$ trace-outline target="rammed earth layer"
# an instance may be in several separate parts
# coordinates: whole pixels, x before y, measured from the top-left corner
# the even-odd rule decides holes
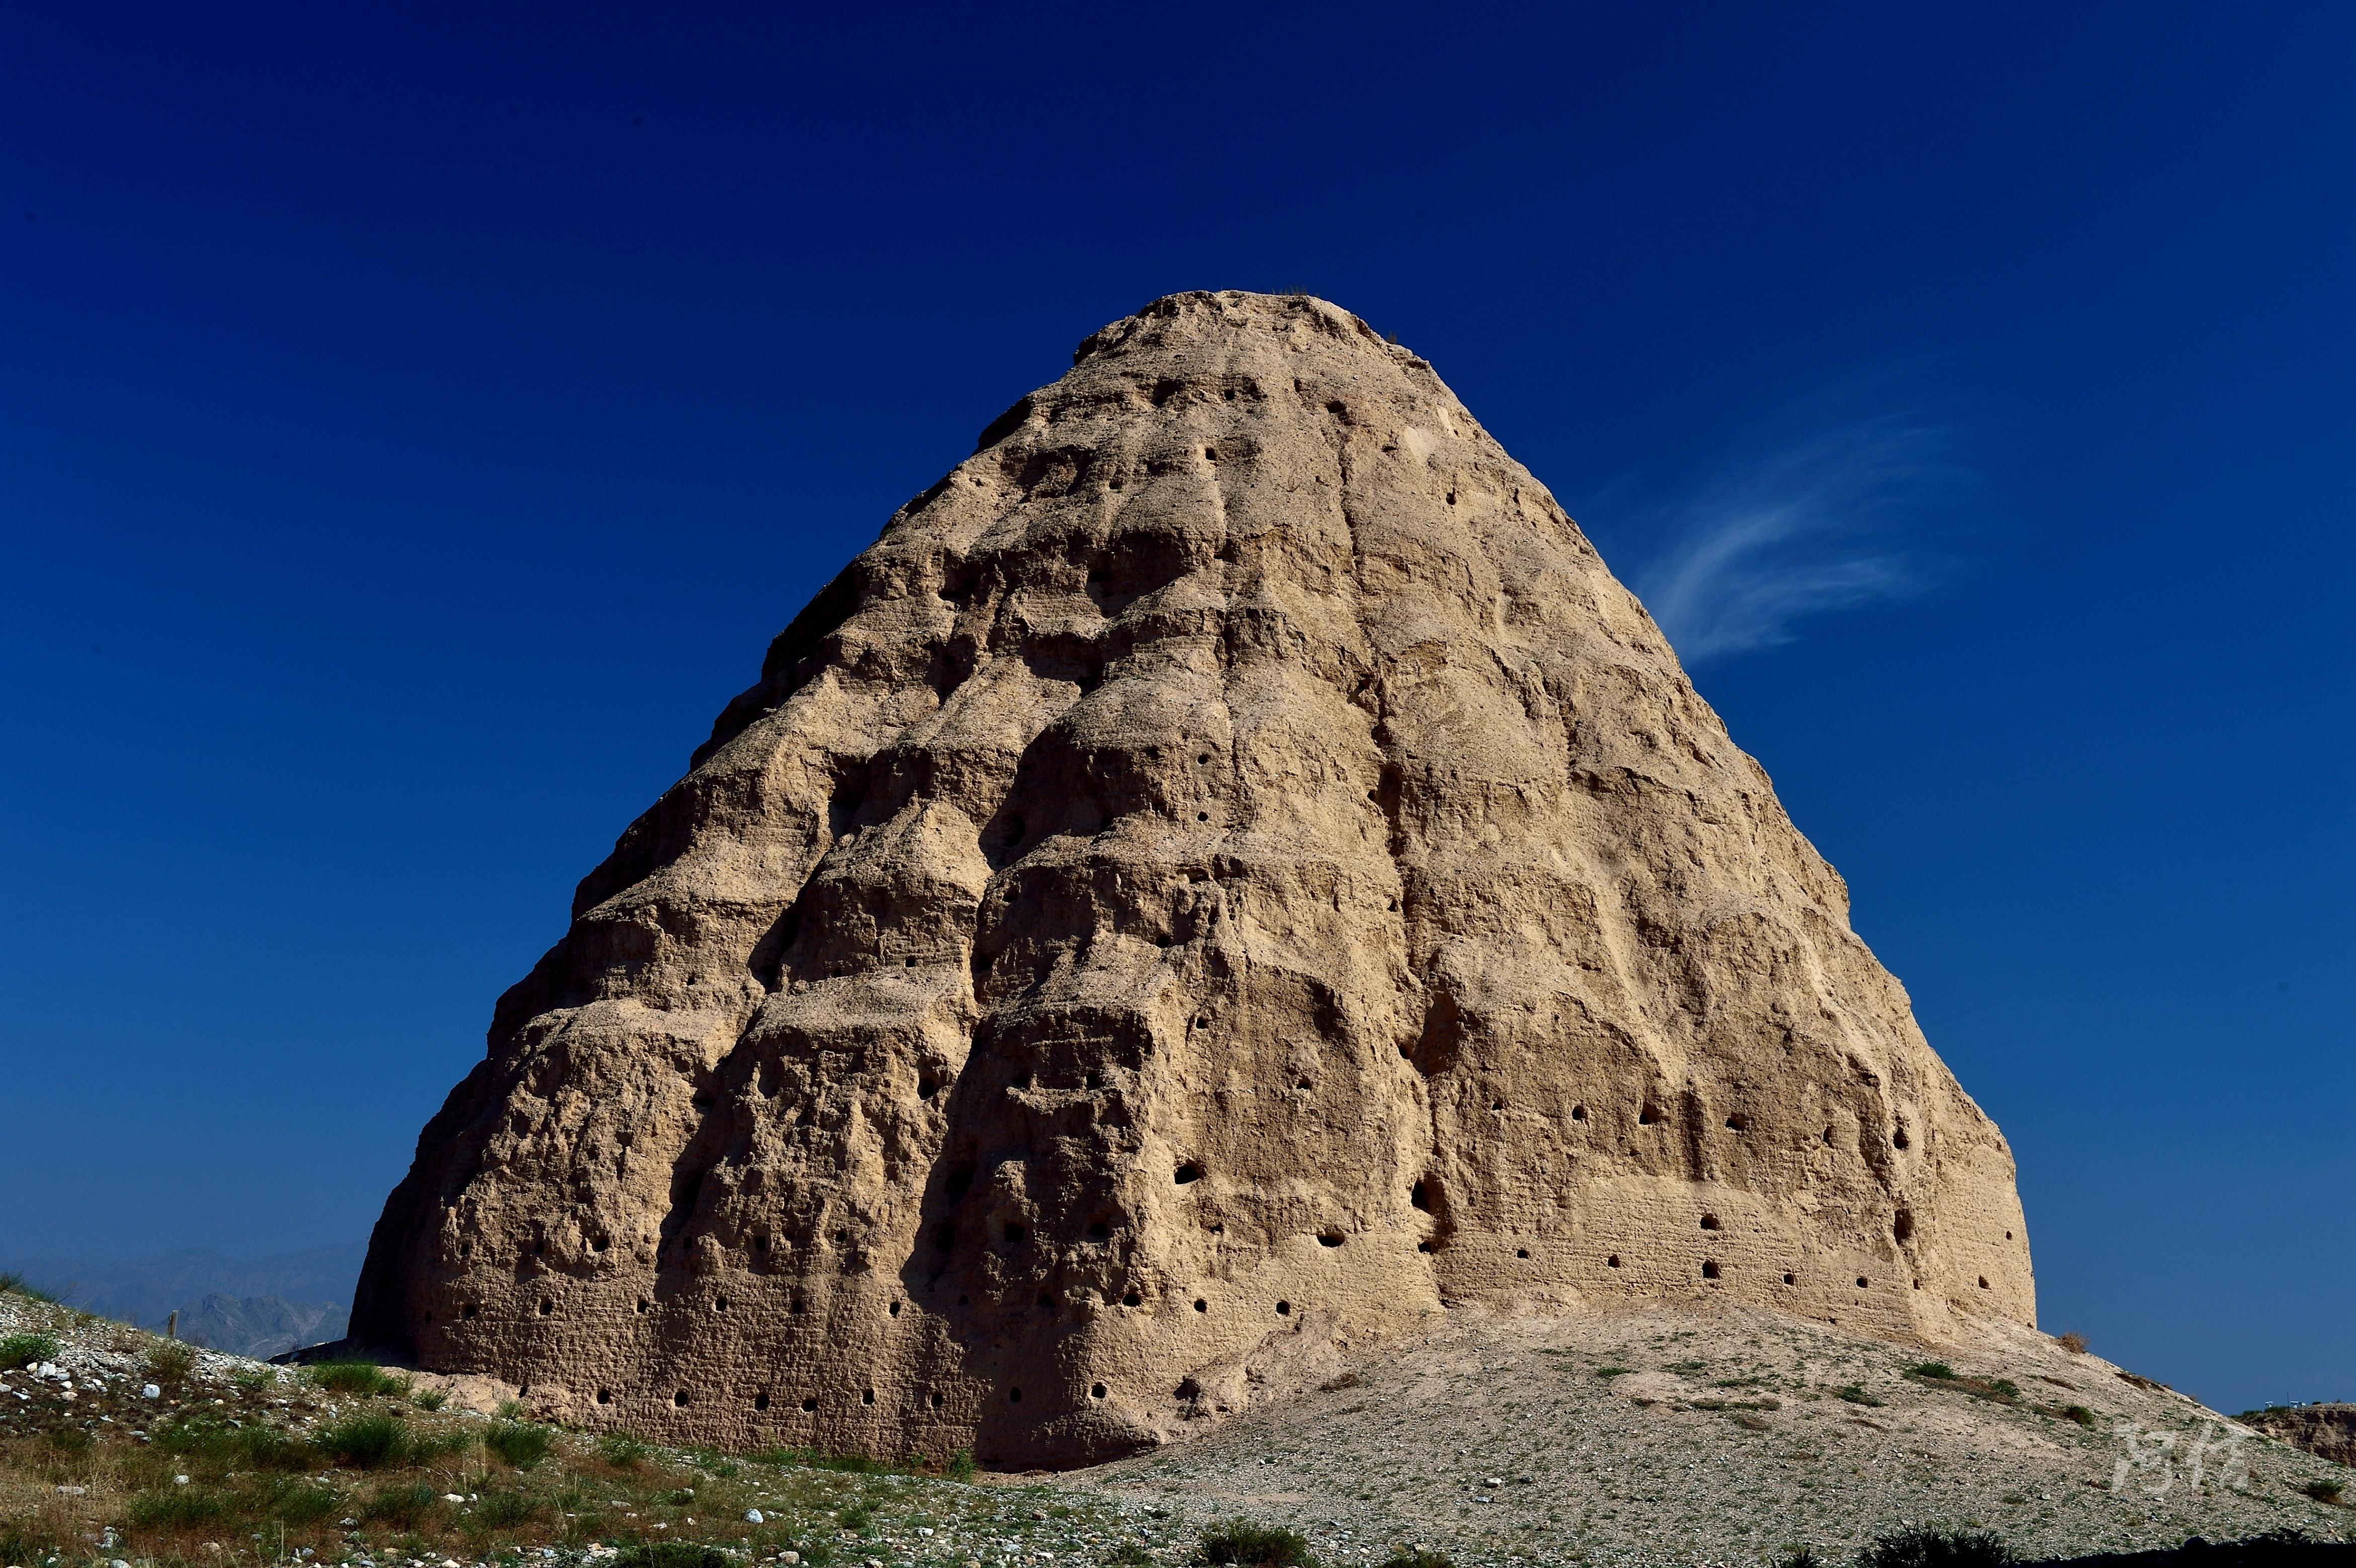
[[[1846,891],[1686,679],[1655,627],[1538,483],[1490,438],[1422,360],[1332,306],[1308,298],[1198,293],[1165,299],[1085,341],[1068,376],[1016,404],[793,622],[678,783],[580,886],[572,929],[497,1009],[486,1060],[451,1094],[378,1226],[354,1316],[354,1337],[521,1384],[551,1413],[678,1441],[940,1455],[969,1444],[997,1465],[1080,1463],[1196,1432],[1462,1300],[1535,1314],[1713,1294],[1894,1337],[1940,1338],[1964,1316],[2034,1320],[2030,1260],[2007,1145],[1922,1040],[1902,991],[1847,928]]]

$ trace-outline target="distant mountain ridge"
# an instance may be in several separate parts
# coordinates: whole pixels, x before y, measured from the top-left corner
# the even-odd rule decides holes
[[[344,1337],[349,1312],[347,1304],[291,1302],[282,1296],[234,1297],[217,1294],[205,1296],[192,1306],[181,1309],[177,1328],[178,1337],[199,1347],[262,1359]]]
[[[0,1262],[0,1270],[22,1275],[27,1283],[85,1311],[159,1331],[174,1311],[178,1311],[180,1337],[213,1348],[262,1357],[342,1336],[364,1248],[357,1242],[308,1248],[254,1260],[234,1260],[207,1249],[189,1249],[145,1258],[103,1262],[65,1259],[28,1259]]]

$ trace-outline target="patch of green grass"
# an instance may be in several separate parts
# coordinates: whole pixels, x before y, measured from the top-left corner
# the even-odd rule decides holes
[[[1884,1402],[1868,1393],[1860,1384],[1853,1382],[1833,1391],[1837,1397],[1850,1403],[1871,1407],[1880,1407]]]
[[[729,1558],[716,1548],[682,1541],[660,1541],[633,1545],[623,1550],[614,1561],[613,1568],[735,1568]]]
[[[552,1435],[547,1427],[523,1423],[499,1423],[492,1425],[482,1434],[485,1448],[519,1470],[530,1470],[549,1454]]]
[[[845,1506],[837,1512],[837,1520],[842,1529],[863,1534],[873,1523],[874,1511],[872,1504],[862,1499]]]
[[[265,1498],[265,1507],[272,1517],[297,1525],[315,1523],[338,1509],[342,1499],[334,1489],[302,1479],[281,1479],[271,1487]]]
[[[2062,1417],[2092,1431],[2097,1424],[2097,1418],[2092,1411],[2079,1403],[2062,1407]]]
[[[206,1487],[173,1486],[163,1489],[137,1494],[130,1500],[128,1520],[134,1528],[145,1530],[170,1530],[193,1529],[225,1519],[232,1512],[234,1498]]]
[[[541,1511],[545,1506],[541,1500],[519,1489],[481,1492],[467,1519],[471,1533],[477,1535],[512,1528],[527,1521]]]
[[[379,1364],[357,1359],[340,1359],[317,1362],[307,1368],[307,1380],[316,1387],[333,1392],[361,1395],[397,1395],[408,1392],[410,1380],[387,1374]]]
[[[2009,1548],[1991,1532],[1915,1528],[1879,1537],[1858,1554],[1858,1568],[2002,1568],[2015,1560]]]
[[[1315,1568],[1316,1561],[1304,1536],[1283,1528],[1262,1526],[1239,1518],[1212,1526],[1204,1531],[1192,1563],[1202,1565],[1241,1565],[1245,1568]]]
[[[370,1521],[388,1524],[402,1530],[412,1530],[420,1523],[434,1516],[443,1506],[442,1494],[433,1484],[420,1482],[385,1487],[375,1494],[359,1511],[360,1517]]]
[[[33,1532],[33,1521],[28,1519],[0,1521],[0,1563],[28,1565],[44,1563],[61,1554],[56,1543],[47,1537]]]
[[[446,1391],[435,1389],[415,1391],[411,1396],[411,1402],[418,1408],[429,1412],[437,1412],[445,1405],[448,1396]]]
[[[905,1473],[902,1467],[857,1454],[830,1454],[821,1450],[787,1447],[772,1447],[750,1455],[751,1462],[769,1467],[794,1467],[834,1471],[862,1475],[880,1475]]]
[[[1908,1375],[1939,1380],[1954,1380],[1956,1375],[1948,1364],[1939,1361],[1928,1361],[1906,1367],[1905,1370]]]
[[[181,1415],[158,1426],[151,1435],[151,1446],[159,1452],[203,1458],[226,1468],[271,1472],[294,1472],[307,1469],[313,1457],[310,1449],[275,1427],[233,1425],[216,1413]]]
[[[34,1332],[13,1334],[0,1339],[0,1369],[15,1369],[54,1359],[59,1352],[59,1343],[51,1335]]]
[[[2342,1502],[2344,1484],[2336,1480],[2318,1479],[2307,1482],[2298,1488],[2302,1494],[2315,1501],[2331,1506],[2338,1506]]]
[[[1779,1568],[1830,1568],[1830,1564],[1807,1545],[1794,1542],[1786,1546],[1779,1562]]]
[[[425,1465],[444,1457],[462,1455],[471,1447],[475,1440],[475,1434],[462,1428],[448,1430],[437,1434],[413,1432],[407,1462],[416,1465]]]
[[[653,1453],[651,1446],[631,1434],[624,1432],[609,1432],[599,1438],[596,1446],[597,1456],[605,1463],[616,1468],[626,1470],[635,1469]]]
[[[977,1466],[972,1448],[969,1446],[959,1448],[951,1455],[944,1470],[949,1478],[960,1482],[969,1482],[976,1473]]]
[[[1635,1369],[1628,1368],[1616,1366],[1603,1366],[1594,1369],[1593,1375],[1600,1378],[1609,1379],[1630,1374]]]
[[[413,1434],[406,1423],[396,1416],[372,1415],[353,1418],[322,1429],[313,1439],[313,1447],[339,1466],[361,1469],[378,1468],[409,1459],[414,1449]]]

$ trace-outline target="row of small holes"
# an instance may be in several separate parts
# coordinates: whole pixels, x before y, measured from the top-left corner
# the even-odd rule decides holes
[[[1715,1280],[1720,1278],[1720,1266],[1713,1260],[1705,1260],[1701,1268],[1702,1278]],[[1616,1254],[1607,1255],[1605,1266],[1617,1270],[1622,1266],[1621,1258]],[[1797,1283],[1794,1273],[1786,1272],[1783,1275],[1783,1283],[1788,1285]],[[1856,1282],[1858,1289],[1869,1288],[1869,1280],[1864,1276],[1858,1276]],[[1983,1288],[1987,1286],[1984,1277],[1980,1282]]]

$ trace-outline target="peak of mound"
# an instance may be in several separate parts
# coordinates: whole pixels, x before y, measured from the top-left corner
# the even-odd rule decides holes
[[[411,1346],[423,1366],[524,1383],[551,1412],[683,1441],[1077,1464],[1202,1430],[1460,1302],[1526,1314],[1716,1296],[1895,1337],[1941,1337],[1969,1318],[2034,1319],[2029,1255],[2006,1144],[1922,1039],[1901,990],[1847,928],[1846,895],[1578,529],[1416,356],[1321,300],[1226,293],[1175,295],[1089,337],[1064,378],[1020,401],[795,619],[692,765],[580,886],[571,930],[496,1010],[487,1055],[434,1120],[376,1231],[353,1317],[356,1338]]]

